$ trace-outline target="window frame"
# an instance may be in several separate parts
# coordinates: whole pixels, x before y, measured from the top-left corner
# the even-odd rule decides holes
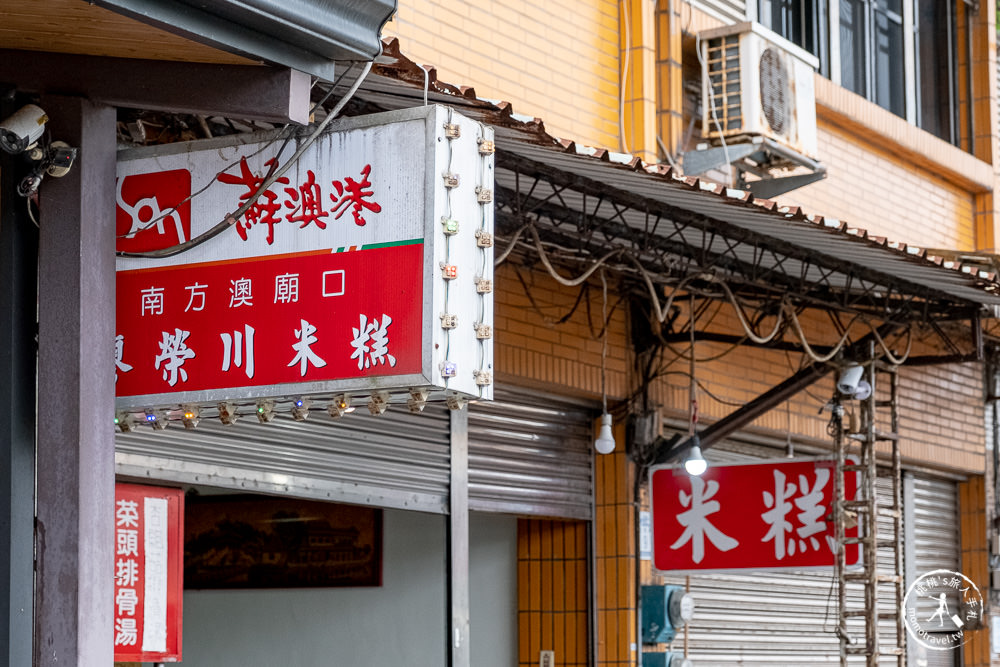
[[[901,0],[900,12],[890,10],[888,0],[855,0],[863,13],[862,37],[865,62],[859,71],[865,78],[863,89],[857,93],[872,103],[902,118],[911,125],[923,129],[921,103],[919,26],[917,22],[918,0]],[[795,4],[797,8],[790,12],[816,11],[812,40],[816,46],[814,53],[820,61],[820,74],[840,87],[844,87],[841,29],[841,4],[846,0],[784,0],[784,5]],[[875,42],[877,36],[874,24],[876,14],[888,14],[895,25],[901,26],[903,87],[902,94],[903,114],[878,104],[875,72],[877,65]],[[960,79],[957,73],[957,63],[949,61],[950,80],[948,86],[950,117],[948,130],[932,129],[925,130],[947,142],[971,153],[973,149],[970,139],[963,135],[959,108],[973,99],[973,82]],[[958,4],[964,3],[968,6],[967,0],[947,0],[950,19],[945,29],[950,51],[960,49]],[[747,14],[771,30],[771,15],[766,15],[766,10],[782,0],[747,0]],[[956,58],[969,57],[965,54],[956,54]]]

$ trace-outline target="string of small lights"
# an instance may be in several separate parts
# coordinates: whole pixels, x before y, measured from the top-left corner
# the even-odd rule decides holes
[[[460,229],[460,221],[453,217],[453,206],[452,199],[453,193],[460,185],[460,178],[453,168],[454,152],[452,143],[461,137],[461,127],[453,121],[453,110],[448,108],[448,121],[443,125],[448,151],[446,171],[442,175],[444,182],[446,198],[446,210],[441,222],[443,227],[445,256],[440,265],[441,273],[444,284],[444,311],[440,316],[441,326],[444,331],[445,342],[443,360],[440,365],[440,372],[447,388],[450,382],[458,374],[457,365],[450,357],[451,332],[458,327],[458,315],[451,312],[449,300],[451,281],[458,279],[458,264],[451,264],[451,239],[458,234]]]
[[[479,253],[479,269],[475,277],[476,291],[479,297],[477,319],[474,325],[477,340],[479,344],[478,369],[474,371],[476,384],[479,389],[479,397],[483,397],[484,391],[492,382],[492,371],[485,366],[488,357],[487,346],[491,345],[493,334],[492,325],[485,320],[488,314],[487,297],[492,291],[493,250],[494,240],[491,232],[492,224],[488,217],[492,215],[493,191],[486,185],[493,182],[492,172],[495,149],[493,141],[487,137],[487,129],[480,122],[476,140],[479,163],[475,190],[479,207],[479,224],[475,234],[476,242]]]

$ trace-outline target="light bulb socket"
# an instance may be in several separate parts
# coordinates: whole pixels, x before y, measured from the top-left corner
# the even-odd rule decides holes
[[[616,445],[612,430],[612,416],[608,413],[603,413],[601,417],[601,425],[598,436],[594,443],[595,450],[600,454],[608,454],[614,451]]]

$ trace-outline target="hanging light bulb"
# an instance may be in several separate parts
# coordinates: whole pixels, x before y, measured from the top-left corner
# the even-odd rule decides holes
[[[708,463],[703,457],[700,446],[700,441],[695,434],[692,438],[692,445],[684,462],[684,468],[689,475],[698,476],[702,475],[708,469]]]
[[[612,418],[610,414],[606,412],[601,415],[601,425],[598,436],[594,444],[595,450],[600,454],[608,454],[615,450],[616,445],[612,431]]]
[[[601,388],[603,412],[601,418],[601,425],[598,436],[594,443],[595,450],[600,454],[608,454],[614,451],[616,445],[612,431],[612,417],[607,411],[606,370],[608,320],[607,307],[607,283],[603,268],[599,273],[602,286],[602,321],[603,325],[602,338],[601,369]]]

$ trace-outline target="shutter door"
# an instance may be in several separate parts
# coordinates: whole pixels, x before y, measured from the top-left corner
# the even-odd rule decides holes
[[[469,404],[469,504],[471,510],[589,520],[593,514],[593,457],[592,450],[594,410],[580,405],[524,390],[497,387],[494,401]]]
[[[378,418],[361,412],[364,406],[338,420],[330,419],[322,409],[315,409],[308,419],[299,423],[281,413],[269,424],[259,424],[249,407],[234,426],[224,426],[216,419],[203,418],[197,428],[190,431],[176,425],[159,432],[141,426],[133,432],[116,434],[116,473],[127,476],[264,493],[288,495],[356,504],[446,513],[450,475],[450,419],[446,407],[431,404],[421,414],[409,414],[394,406]]]
[[[690,589],[695,601],[695,615],[688,627],[688,654],[693,663],[717,666],[754,665],[778,666],[839,665],[839,641],[834,632],[839,611],[837,583],[832,569],[824,571],[757,572],[690,575]],[[783,458],[785,449],[728,441],[704,452],[710,464],[742,463],[765,458]],[[895,645],[895,621],[883,619],[880,623],[880,641],[885,645]],[[879,505],[891,503],[891,478],[878,478],[876,487]],[[863,608],[863,586],[851,583],[847,592],[850,608]],[[880,588],[880,608],[887,613],[895,609],[895,600],[890,587]],[[849,635],[863,640],[863,621],[852,618],[847,627]],[[891,550],[880,552],[880,571],[892,571]],[[892,528],[891,517],[879,517],[879,533],[889,538]],[[685,576],[666,576],[666,582],[684,585]],[[864,664],[864,657],[851,657],[850,664]]]
[[[923,574],[939,569],[960,571],[960,560],[959,517],[956,485],[953,481],[908,474],[905,477],[907,531],[907,586]],[[921,667],[954,667],[959,651],[928,650],[910,639],[908,646],[909,663]],[[927,600],[918,606],[918,616],[927,618],[935,612],[934,602]]]

